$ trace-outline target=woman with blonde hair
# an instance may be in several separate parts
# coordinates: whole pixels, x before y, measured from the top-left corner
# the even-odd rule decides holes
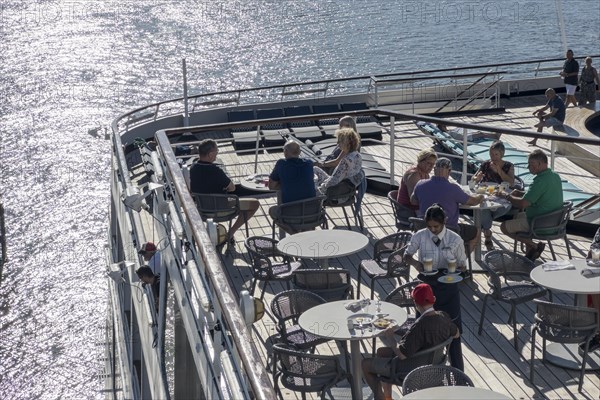
[[[327,171],[336,167],[344,156],[338,144],[334,149],[331,154],[328,155],[322,163],[315,163],[315,165],[322,168]],[[349,128],[358,133],[356,122],[352,116],[345,116],[339,119],[339,129],[335,131],[335,135],[337,136],[338,131],[344,128]],[[359,137],[359,149],[360,147],[360,135]]]
[[[330,175],[318,167],[314,167],[314,171],[317,176],[318,191],[322,193],[326,193],[328,187],[336,185],[345,179],[349,179],[355,186],[359,185],[363,179],[364,175],[362,168],[362,157],[359,152],[360,144],[360,138],[353,128],[343,128],[336,131],[337,143],[341,151],[338,164]]]
[[[418,181],[424,179],[428,179],[437,159],[437,155],[433,149],[429,148],[420,151],[417,155],[417,164],[410,167],[403,175],[398,192],[397,201],[404,206],[416,210],[420,209],[418,205],[411,204],[410,198]]]

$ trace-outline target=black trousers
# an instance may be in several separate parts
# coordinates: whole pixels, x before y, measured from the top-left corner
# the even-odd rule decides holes
[[[457,326],[462,336],[462,321],[461,316],[460,293],[457,284],[453,283],[451,284],[438,282],[438,278],[445,275],[441,271],[437,274],[432,276],[426,276],[422,274],[418,274],[418,279],[430,285],[436,298],[436,302],[434,308],[438,311],[442,311],[446,312]],[[464,365],[462,353],[461,337],[454,339],[449,347],[450,365],[464,372]]]

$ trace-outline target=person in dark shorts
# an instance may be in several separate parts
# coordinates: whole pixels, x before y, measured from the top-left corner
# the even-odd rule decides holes
[[[436,300],[430,285],[424,283],[416,286],[411,295],[416,308],[420,315],[404,336],[397,342],[396,327],[391,327],[385,330],[381,340],[388,347],[377,348],[376,357],[362,361],[362,368],[365,379],[373,391],[375,400],[386,400],[391,399],[391,384],[382,383],[378,377],[391,377],[392,372],[402,367],[402,361],[419,351],[428,349],[442,343],[452,336],[458,338],[460,334],[457,327],[444,312],[436,311],[433,306]]]

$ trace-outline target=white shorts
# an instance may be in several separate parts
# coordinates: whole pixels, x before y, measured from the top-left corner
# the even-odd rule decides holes
[[[564,123],[553,117],[552,116],[544,121],[544,126],[547,127],[556,127],[564,125],[562,124]]]
[[[565,84],[566,92],[567,95],[574,95],[576,90],[576,85]]]

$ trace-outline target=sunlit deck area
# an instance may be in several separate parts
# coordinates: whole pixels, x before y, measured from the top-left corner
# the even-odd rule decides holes
[[[541,339],[536,339],[535,386],[529,382],[529,363],[531,351],[531,327],[534,321],[535,308],[533,302],[517,306],[517,318],[519,350],[513,349],[513,328],[507,323],[510,307],[493,301],[488,302],[483,335],[477,334],[483,296],[488,291],[487,274],[478,273],[460,283],[463,329],[462,342],[466,373],[477,387],[486,388],[515,399],[545,398],[554,399],[580,398],[597,400],[600,396],[600,371],[586,371],[582,394],[578,392],[579,371],[560,368],[541,361]],[[368,298],[369,286],[363,282],[360,293],[356,293],[358,270],[361,260],[372,258],[374,241],[397,231],[388,198],[367,193],[363,201],[362,211],[365,226],[364,233],[369,239],[368,247],[355,254],[330,261],[330,267],[340,267],[349,271],[352,277],[355,298]],[[479,116],[459,117],[456,121],[467,122],[514,129],[531,130],[536,120],[531,113],[543,103],[543,95],[539,97],[508,101],[506,113]],[[412,164],[418,151],[433,145],[431,137],[424,136],[412,122],[396,122],[395,129],[396,143],[394,172],[398,182],[406,168]],[[222,250],[221,258],[234,293],[249,289],[252,278],[249,256],[244,246],[245,232],[242,227],[235,236],[235,245]],[[254,154],[236,155],[230,143],[220,142],[220,156],[230,176],[239,181],[251,173],[269,173],[281,153],[260,151],[258,167],[254,166]],[[253,324],[251,331],[255,346],[267,365],[273,338],[276,333],[276,323],[269,310],[270,302],[274,295],[286,289],[285,284],[273,283],[267,288],[264,300],[267,312],[261,320]],[[565,157],[558,156],[555,161],[555,170],[559,171],[562,177],[586,192],[597,195],[600,184],[599,177],[584,170]],[[249,221],[250,236],[272,236],[272,221],[267,210],[276,203],[275,197],[261,197],[260,208],[254,218]],[[585,258],[592,238],[569,234],[568,238],[573,258]],[[380,164],[390,170],[390,145],[365,145],[362,151],[376,157]],[[501,234],[497,220],[493,227],[495,249],[513,250],[513,241]],[[383,299],[397,284],[396,280],[377,280],[375,298]],[[529,138],[505,135],[501,139],[526,154],[531,148],[525,142]],[[341,209],[335,208],[327,211],[334,223],[329,226],[334,229],[348,229]],[[349,383],[343,382],[331,391],[336,399],[351,399]],[[317,346],[317,354],[339,354],[338,348],[333,341]],[[559,260],[568,259],[563,240],[557,240],[553,242]],[[569,294],[554,292],[554,301],[572,305],[575,299]],[[370,357],[372,349],[370,339],[361,342],[362,357]],[[300,394],[282,388],[284,399],[301,398]],[[547,249],[535,263],[539,264],[553,259]],[[539,140],[539,147],[549,153],[550,142]],[[402,398],[399,388],[394,387],[394,398]],[[472,222],[471,216],[462,215],[462,222]],[[389,143],[390,135],[384,135],[383,141]],[[479,269],[478,262],[474,259],[474,270]],[[370,395],[369,389],[364,389],[365,398]],[[307,265],[316,266],[313,261],[305,261]],[[410,278],[416,278],[417,272],[413,270]],[[148,217],[146,221],[147,226],[154,222]],[[516,173],[527,166],[517,166]]]

